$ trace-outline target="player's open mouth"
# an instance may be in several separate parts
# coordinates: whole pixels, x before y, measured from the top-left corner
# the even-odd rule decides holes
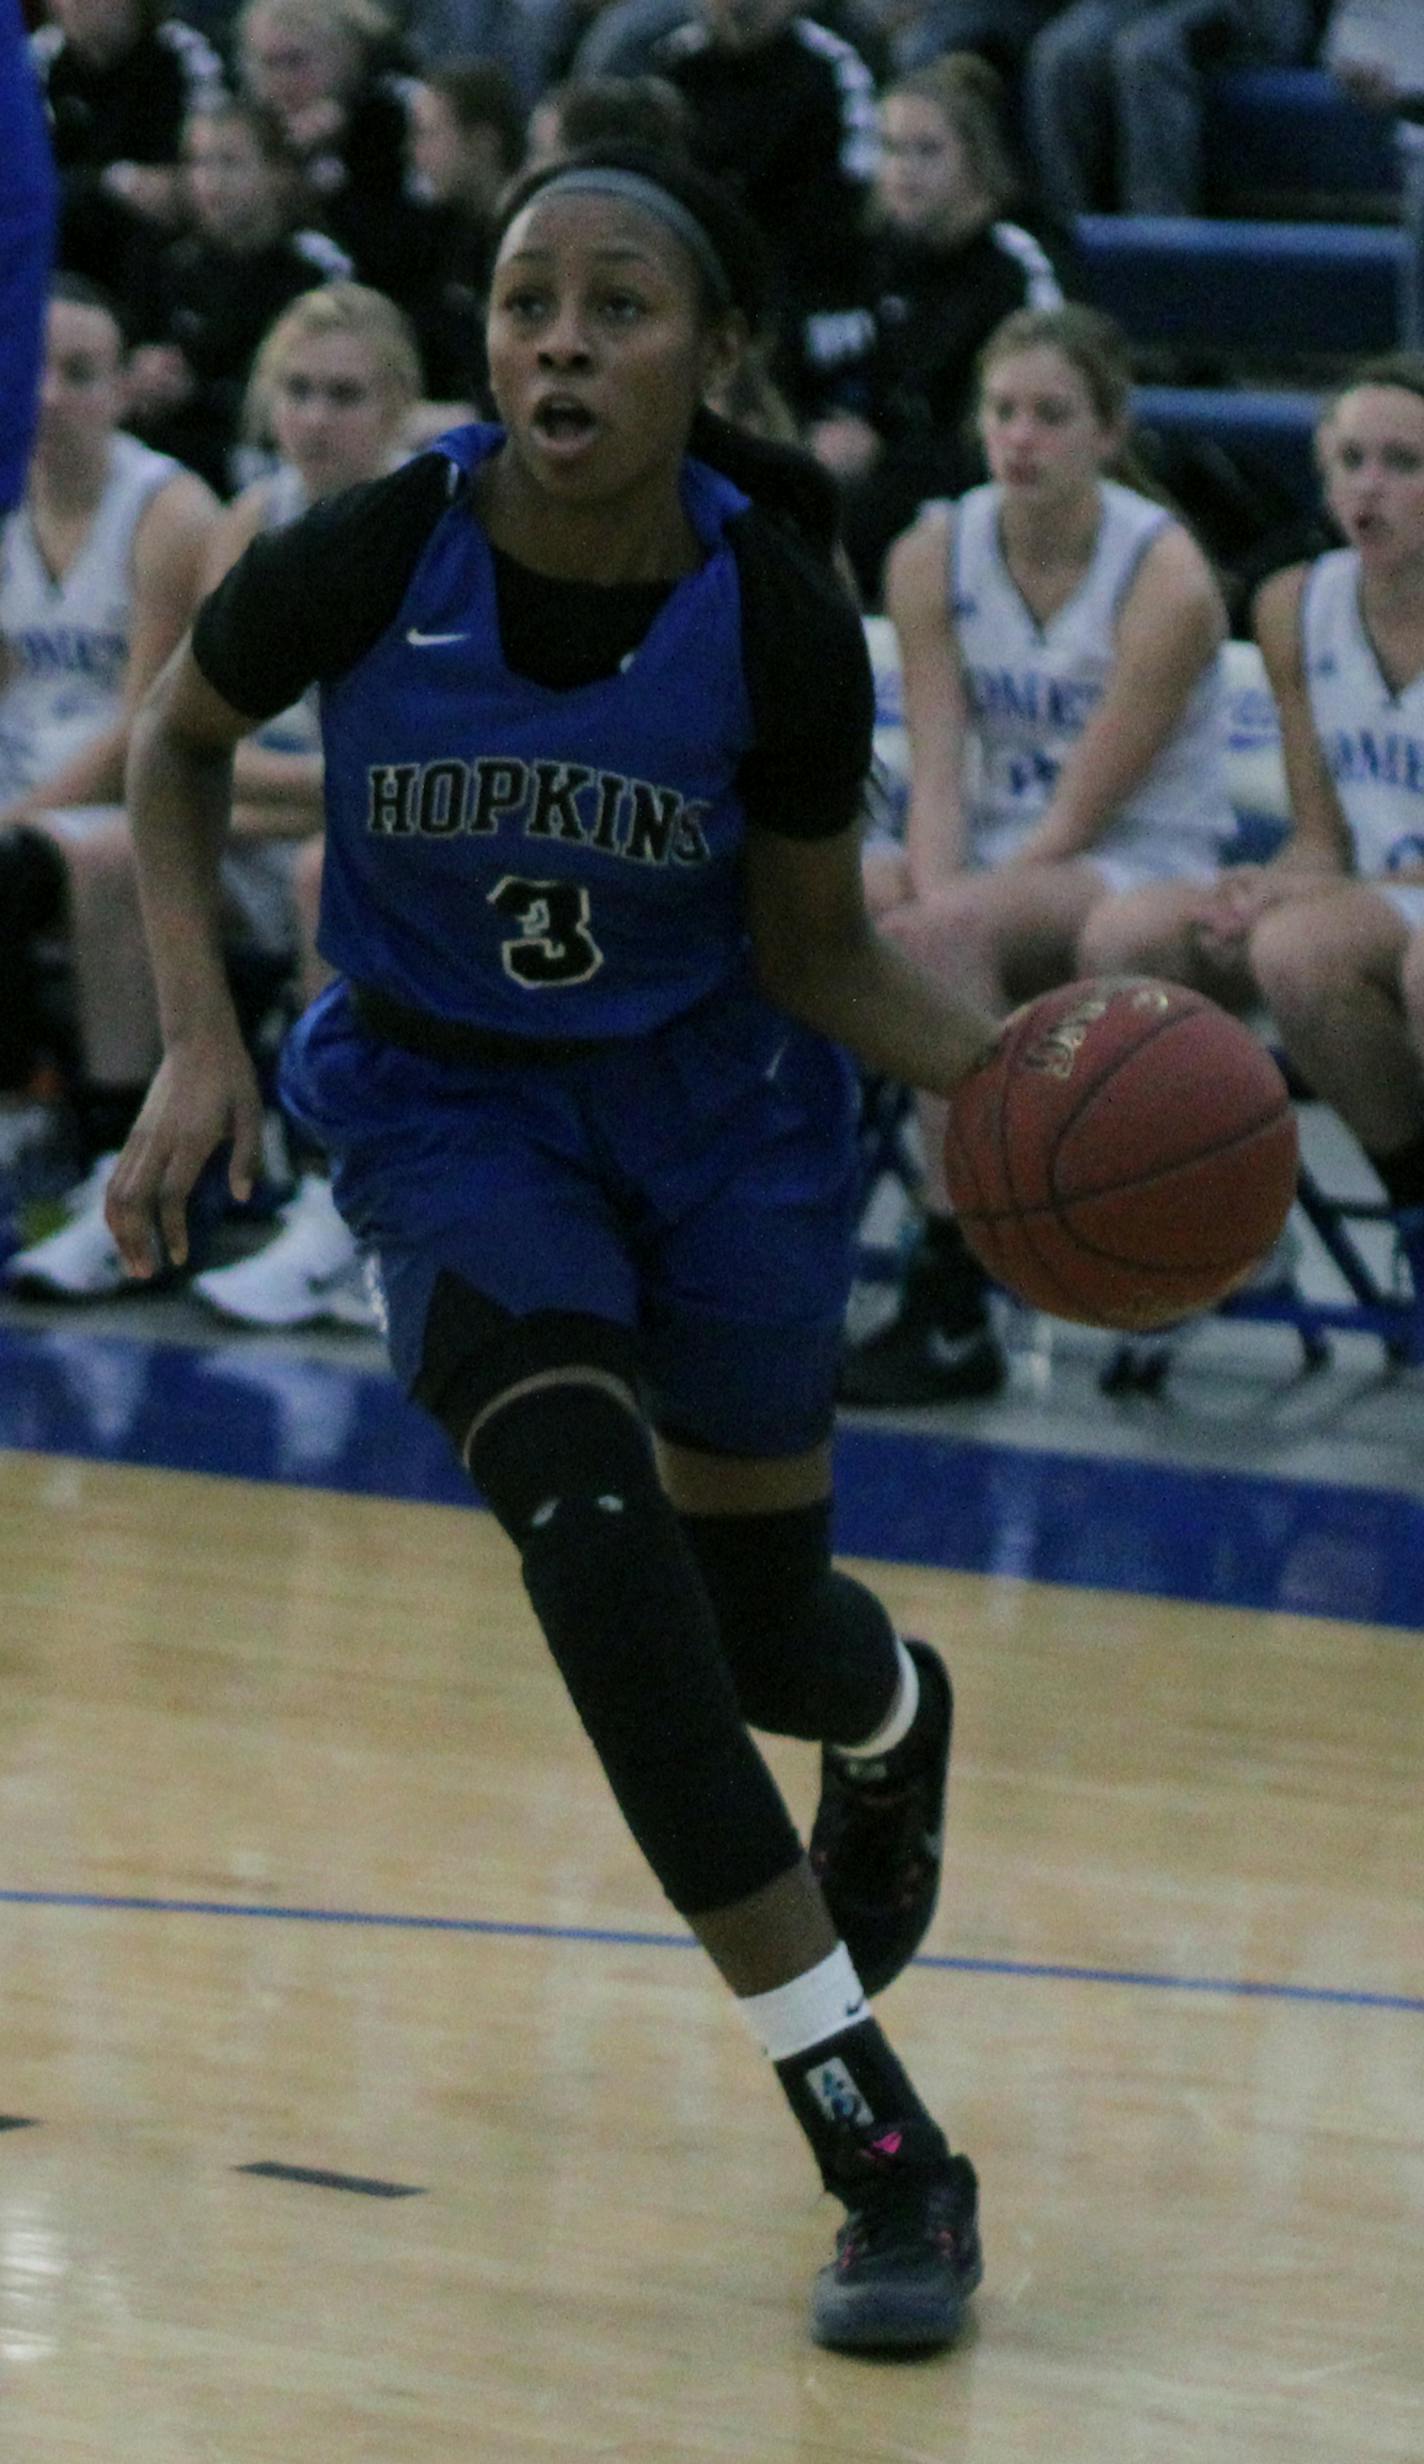
[[[595,433],[598,423],[594,414],[579,398],[569,396],[550,396],[541,401],[533,413],[531,426],[543,444],[568,450],[584,443]]]

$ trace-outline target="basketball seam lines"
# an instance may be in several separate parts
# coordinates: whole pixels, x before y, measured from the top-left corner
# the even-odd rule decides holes
[[[1159,1016],[1136,1042],[1123,1048],[1092,1084],[1084,1088],[1074,1109],[1063,1118],[1050,1157],[1050,1174],[1056,1163],[1058,1149],[1083,1113],[1130,1061],[1134,1061],[1167,1031],[1199,1016],[1199,1010],[1194,1008]]]
[[[1009,1206],[999,1210],[977,1212],[973,1220],[989,1224],[1013,1218],[1025,1222],[1048,1219],[1062,1220],[1066,1212],[1081,1206],[1148,1188],[1217,1155],[1225,1156],[1256,1139],[1262,1131],[1288,1115],[1286,1111],[1276,1110],[1227,1141],[1218,1142],[1129,1179],[1117,1181],[1101,1189],[1055,1194],[1043,1203],[1031,1207]],[[1012,1191],[1012,1183],[1006,1167],[1004,1176]],[[1113,1252],[1095,1253],[1111,1258]]]
[[[1011,1219],[1017,1222],[1030,1255],[1039,1272],[1069,1306],[1068,1315],[1077,1303],[1072,1287],[1049,1259],[1044,1257],[1033,1239],[1034,1218],[1041,1220],[1050,1214],[1047,1208],[1029,1208],[1020,1201],[1012,1165],[1007,1129],[1012,1068],[1017,1058],[1016,1051],[1007,1061],[1002,1073],[995,1122],[999,1152],[1000,1179],[1013,1203],[1004,1209],[1001,1217],[980,1217],[984,1222]],[[1057,1151],[1056,1141],[1048,1159],[1050,1184]],[[1051,1213],[1057,1219],[1056,1206]]]

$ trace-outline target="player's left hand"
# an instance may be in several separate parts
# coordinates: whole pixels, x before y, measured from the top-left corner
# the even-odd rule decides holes
[[[174,1047],[165,1057],[107,1187],[105,1216],[127,1274],[147,1280],[167,1261],[181,1267],[188,1257],[187,1201],[205,1165],[220,1146],[230,1142],[229,1185],[236,1200],[249,1198],[262,1165],[263,1107],[255,1070],[236,1034]]]

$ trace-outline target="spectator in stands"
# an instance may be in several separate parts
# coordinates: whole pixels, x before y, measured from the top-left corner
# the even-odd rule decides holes
[[[405,58],[375,0],[248,0],[238,22],[238,56],[244,89],[278,117],[302,166],[307,189],[304,219],[317,223],[337,241],[364,283],[398,294],[412,246],[418,247],[416,201],[407,182],[407,112],[411,81],[400,69]]]
[[[692,117],[694,151],[704,166],[725,181],[757,221],[772,253],[776,321],[785,343],[787,380],[796,384],[805,322],[811,315],[854,306],[861,219],[878,153],[873,75],[857,49],[797,8],[797,0],[703,0],[701,17],[667,37],[658,64],[684,97]]]
[[[1315,0],[1073,0],[1036,38],[1028,56],[1025,94],[1028,137],[1045,203],[1063,218],[1105,207],[1141,214],[1189,215],[1200,210],[1202,137],[1206,68],[1229,59],[1283,62],[1305,61],[1315,43]]]
[[[698,18],[700,0],[592,0],[565,0],[572,43],[561,56],[558,74],[581,78],[612,76],[635,77],[657,72],[661,65],[660,47],[667,35]],[[881,0],[819,0],[805,12],[836,35],[851,43],[865,61],[877,85],[892,72],[892,52]]]
[[[1159,503],[1107,475],[1123,465],[1131,370],[1120,335],[1098,312],[1074,307],[1013,314],[991,339],[983,358],[978,419],[992,479],[951,506],[931,507],[890,555],[886,601],[900,644],[912,776],[902,902],[881,915],[880,928],[966,997],[996,1012],[1073,976],[1082,926],[1101,898],[1143,879],[1212,876],[1232,818],[1225,785],[1224,610],[1207,562],[1186,529]],[[843,1391],[848,1402],[897,1406],[995,1391],[1005,1369],[988,1320],[984,1283],[950,1215],[941,1173],[943,1110],[931,1104],[922,1115],[929,1220],[897,1321],[848,1355]]]
[[[1368,107],[1386,111],[1415,106],[1424,98],[1424,15],[1416,0],[1335,0],[1329,11],[1322,53],[1325,64]]]
[[[153,256],[129,303],[131,330],[137,342],[129,375],[130,423],[150,444],[176,455],[202,474],[221,495],[230,492],[243,395],[255,350],[275,315],[304,289],[351,274],[350,262],[326,235],[293,227],[303,192],[299,168],[280,122],[251,100],[225,99],[196,111],[187,124],[183,144],[193,229]]]
[[[825,405],[808,434],[817,456],[842,484],[843,531],[866,604],[878,606],[884,555],[927,499],[958,494],[984,472],[970,428],[977,356],[996,327],[1017,308],[1059,306],[1064,293],[1041,240],[1008,216],[1016,185],[999,118],[1001,87],[996,72],[972,53],[938,60],[891,86],[880,106],[880,158],[872,204],[873,228],[865,271],[865,305],[858,314],[812,320],[807,341],[825,388]]]
[[[524,110],[508,73],[494,61],[471,60],[440,67],[411,89],[408,144],[411,170],[426,199],[418,258],[397,294],[415,326],[428,393],[439,401],[470,405],[481,398],[485,379],[484,322],[496,198],[520,164],[524,142]]]
[[[566,76],[580,81],[593,78],[640,78],[657,72],[660,46],[668,35],[697,17],[697,0],[604,0],[601,4],[571,21],[579,29],[566,65]]]
[[[121,798],[126,740],[139,698],[186,629],[197,598],[204,546],[218,508],[201,480],[119,430],[124,384],[124,346],[115,309],[82,278],[59,276],[49,307],[39,420],[23,503],[0,530],[0,845],[6,890],[0,899],[7,1079],[23,1074],[33,1018],[33,939],[40,932],[62,932],[67,939],[75,988],[81,1071],[74,1092],[80,1137],[91,1161],[121,1144],[155,1065],[156,1025]],[[87,1212],[97,1189],[90,1183],[78,1208]]]
[[[523,111],[528,112],[550,80],[553,42],[560,13],[560,0],[415,0],[402,19],[406,37],[422,75],[479,59],[503,71],[514,88]]]
[[[299,297],[277,322],[258,355],[250,390],[249,419],[254,432],[276,444],[278,468],[226,508],[209,544],[203,588],[213,589],[252,539],[326,498],[384,475],[402,458],[403,433],[420,391],[420,367],[409,325],[386,296],[352,284],[337,284]],[[315,947],[323,853],[323,773],[315,691],[236,747],[232,833],[239,846],[265,850],[295,910],[299,994],[305,1006],[331,978]],[[253,1256],[195,1277],[194,1292],[221,1315],[276,1327],[325,1322],[370,1329],[375,1325],[354,1242],[334,1207],[323,1161],[307,1156],[275,1239]]]
[[[527,154],[528,167],[601,143],[630,143],[660,152],[689,153],[692,137],[692,117],[681,94],[666,78],[654,75],[626,76],[574,76],[551,89],[540,101],[530,117]]]
[[[137,237],[149,232],[165,235],[178,227],[184,211],[179,163],[182,130],[191,111],[222,88],[221,62],[213,49],[191,26],[165,13],[160,0],[52,0],[52,19],[33,36],[33,52],[47,106],[62,198],[60,260],[67,268],[110,283]]]
[[[1257,597],[1255,626],[1277,703],[1295,827],[1272,863],[1228,868],[1209,892],[1150,887],[1094,910],[1080,946],[1085,968],[1143,968],[1196,984],[1236,1007],[1264,1000],[1283,1044],[1310,1087],[1333,1106],[1358,1137],[1394,1206],[1416,1293],[1424,1299],[1424,357],[1399,355],[1366,365],[1327,411],[1318,438],[1329,506],[1346,546],[1274,575]]]
[[[1061,4],[1061,0],[889,0],[881,13],[889,37],[894,73],[908,74],[947,54],[975,53],[997,68],[1005,78],[1015,82],[1027,48]]]

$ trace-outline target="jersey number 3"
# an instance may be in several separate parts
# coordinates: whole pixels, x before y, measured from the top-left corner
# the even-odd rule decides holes
[[[536,881],[508,875],[488,895],[497,912],[517,925],[519,933],[501,944],[501,962],[506,973],[526,988],[569,985],[590,979],[604,963],[604,955],[588,928],[589,900],[586,888],[568,881]]]

